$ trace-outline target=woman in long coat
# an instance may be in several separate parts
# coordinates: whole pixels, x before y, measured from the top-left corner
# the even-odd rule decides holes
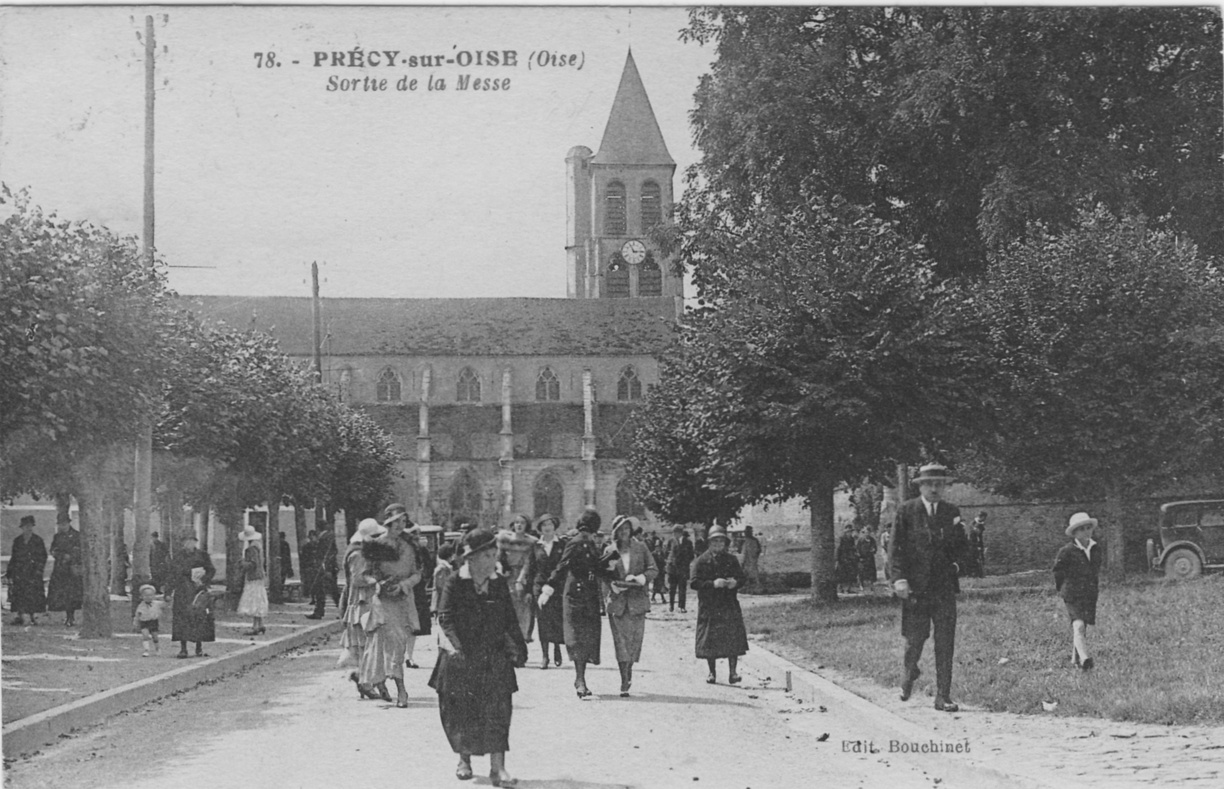
[[[422,580],[415,545],[401,538],[406,526],[412,526],[402,505],[388,505],[387,516],[383,523],[388,532],[381,537],[363,543],[362,554],[370,566],[369,572],[377,581],[377,590],[371,604],[371,615],[365,628],[368,639],[362,659],[360,682],[377,689],[384,700],[390,700],[385,680],[392,677],[397,687],[396,707],[407,708],[408,697],[403,678],[404,665],[409,639],[419,626],[419,622],[413,588]]]
[[[836,574],[839,590],[849,592],[857,581],[859,561],[854,530],[848,524],[838,540],[835,554],[836,566]]]
[[[80,532],[72,528],[69,520],[65,519],[57,522],[57,531],[52,540],[50,552],[55,561],[48,587],[47,606],[48,611],[65,611],[65,626],[73,626],[75,622],[75,612],[83,606],[83,559]]]
[[[387,532],[375,518],[367,518],[360,522],[350,541],[344,560],[346,583],[341,604],[344,627],[340,642],[342,652],[339,665],[346,668],[360,667],[367,642],[364,625],[370,615],[371,601],[375,593],[377,581],[369,572],[369,566],[361,551],[364,541],[379,538]],[[376,699],[380,696],[368,685],[362,682],[358,671],[351,670],[348,677],[357,687],[360,699]]]
[[[549,513],[539,517],[535,524],[540,536],[534,547],[534,565],[533,594],[539,601],[543,588],[560,562],[567,541],[557,535],[558,519]],[[564,632],[562,600],[554,596],[544,604],[538,604],[538,634],[541,646],[542,662],[541,669],[549,668],[548,645],[553,643],[553,660],[556,666],[561,666],[561,645],[564,641]]]
[[[631,686],[633,664],[639,661],[644,637],[646,615],[650,609],[650,587],[659,572],[648,548],[643,542],[633,537],[634,523],[632,518],[618,515],[612,525],[610,542],[604,560],[612,574],[605,606],[607,612],[621,679],[620,695],[627,698]]]
[[[31,624],[37,624],[35,615],[46,611],[46,598],[43,579],[47,557],[46,545],[42,538],[34,532],[35,516],[23,516],[20,521],[21,534],[14,540],[6,573],[10,586],[9,594],[10,610],[16,614],[13,624],[24,624],[24,615],[29,614]]]
[[[563,630],[565,643],[576,672],[575,689],[580,699],[593,695],[585,683],[585,671],[588,663],[599,665],[602,628],[600,580],[611,580],[611,574],[600,560],[603,553],[592,536],[600,529],[601,519],[596,510],[588,509],[579,518],[576,534],[570,539],[562,554],[562,558],[542,589],[540,605],[547,605],[558,588],[562,589]]]
[[[183,538],[183,548],[172,560],[170,582],[173,586],[172,617],[172,640],[180,642],[180,651],[177,658],[188,658],[187,641],[195,642],[195,656],[204,656],[202,643],[215,641],[215,623],[207,591],[216,571],[207,553],[198,549],[195,535],[189,534]],[[207,594],[196,605],[196,598],[201,591]]]
[[[515,612],[526,642],[531,643],[535,617],[535,603],[532,591],[534,550],[536,538],[528,533],[529,521],[525,515],[516,514],[511,521],[509,528],[497,533],[498,560],[508,581]]]
[[[699,605],[696,628],[696,658],[706,659],[709,667],[708,684],[716,682],[716,659],[727,658],[729,665],[729,683],[736,684],[741,679],[736,670],[738,657],[748,652],[747,636],[738,599],[738,590],[746,583],[746,576],[738,560],[727,549],[729,540],[724,527],[714,526],[708,536],[709,550],[696,560],[691,587],[697,591]]]
[[[441,598],[438,623],[444,637],[429,685],[438,692],[441,722],[453,751],[460,756],[455,776],[462,780],[472,778],[471,755],[490,753],[490,778],[493,786],[513,786],[518,782],[504,769],[512,711],[512,695],[518,688],[514,668],[525,665],[528,650],[516,617],[506,579],[496,575],[497,553],[496,537],[486,529],[474,529],[464,539],[464,565],[447,579]]]

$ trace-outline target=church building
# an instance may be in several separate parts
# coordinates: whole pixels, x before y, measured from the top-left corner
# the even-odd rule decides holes
[[[511,512],[558,514],[568,528],[588,505],[596,508],[607,523],[616,514],[632,514],[654,523],[625,480],[629,440],[628,419],[658,377],[657,356],[670,341],[672,324],[682,311],[683,283],[648,236],[652,227],[666,217],[672,203],[675,168],[630,51],[598,151],[577,145],[566,154],[567,248],[556,257],[567,264],[567,298],[320,299],[324,379],[345,402],[366,412],[391,434],[404,459],[396,498],[406,504],[416,522],[448,525],[463,516],[486,526],[505,525]],[[310,362],[313,338],[311,298],[188,296],[201,315],[241,329],[252,326],[273,334],[288,355]]]

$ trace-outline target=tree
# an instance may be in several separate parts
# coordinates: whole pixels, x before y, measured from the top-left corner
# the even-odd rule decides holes
[[[733,218],[710,212],[703,223],[682,230],[681,259],[691,265],[706,306],[687,315],[681,324],[680,361],[669,369],[679,373],[659,391],[683,417],[681,430],[657,426],[662,435],[691,435],[697,478],[705,486],[748,502],[801,496],[812,512],[813,595],[835,601],[833,495],[838,486],[856,484],[865,478],[886,479],[897,461],[915,461],[943,446],[984,416],[977,407],[972,376],[981,370],[971,326],[961,315],[962,294],[935,279],[932,264],[921,248],[902,239],[893,226],[846,202],[815,199],[785,213],[764,202]],[[674,488],[693,474],[682,459],[670,483]],[[667,486],[646,484],[653,495]],[[665,410],[651,405],[644,417]]]
[[[1023,236],[1027,223],[1038,220],[1054,231],[1072,225],[1079,202],[1088,196],[1120,213],[1141,212],[1192,237],[1206,256],[1224,256],[1224,150],[1220,14],[1211,8],[1038,8],[727,7],[695,10],[682,39],[716,45],[717,59],[696,92],[692,121],[702,159],[689,171],[685,210],[700,215],[709,207],[735,218],[761,200],[780,208],[798,206],[807,195],[840,196],[896,223],[904,238],[924,242],[943,275],[984,270],[987,252]]]
[[[122,528],[109,501],[122,492],[137,424],[153,413],[168,360],[173,354],[165,333],[172,312],[160,267],[147,267],[134,238],[121,238],[100,227],[61,220],[32,206],[27,191],[14,195],[3,186],[0,201],[12,209],[0,227],[0,377],[0,477],[5,495],[30,492],[52,495],[70,493],[80,502],[85,591],[81,636],[109,637],[113,631],[107,585],[108,531]]]
[[[342,406],[342,418],[339,425],[338,453],[329,483],[329,503],[333,509],[344,510],[347,524],[356,524],[361,518],[375,516],[386,502],[400,473],[397,466],[401,458],[394,446],[392,438],[365,413]]]
[[[1107,558],[1113,572],[1123,571],[1125,543],[1122,516],[1124,501],[1151,494],[1180,479],[1222,476],[1224,465],[1224,275],[1189,242],[1168,231],[1150,230],[1140,218],[1119,218],[1100,206],[1080,213],[1075,228],[1059,234],[1039,229],[992,260],[983,283],[980,314],[986,317],[984,329],[990,333],[1001,408],[997,429],[977,440],[979,466],[974,473],[1006,496],[1055,496],[1106,501]]]

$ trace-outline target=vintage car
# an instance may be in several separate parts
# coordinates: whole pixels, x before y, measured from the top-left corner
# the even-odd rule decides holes
[[[436,558],[441,545],[449,543],[458,546],[463,534],[457,531],[448,531],[441,525],[419,525],[419,531],[426,538],[431,555]]]
[[[1157,538],[1147,540],[1147,556],[1152,569],[1161,571],[1170,579],[1185,579],[1198,577],[1205,568],[1214,569],[1224,567],[1224,499],[1169,502],[1161,506]]]

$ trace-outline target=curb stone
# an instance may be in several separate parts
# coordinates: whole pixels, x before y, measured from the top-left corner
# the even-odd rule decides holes
[[[2,727],[3,753],[5,758],[12,758],[52,743],[74,730],[98,723],[113,715],[239,671],[320,638],[340,632],[343,628],[342,620],[334,620],[309,627],[269,641],[256,644],[216,658],[210,658],[80,699],[18,720]]]

